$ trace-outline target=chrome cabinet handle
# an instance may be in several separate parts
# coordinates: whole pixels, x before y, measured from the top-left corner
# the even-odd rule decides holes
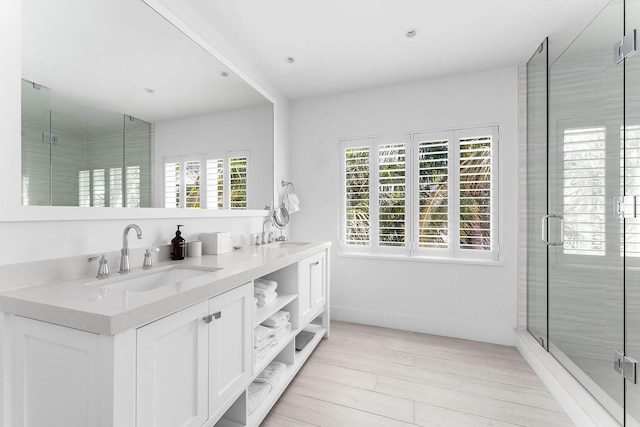
[[[213,313],[203,317],[202,320],[206,321],[204,322],[206,323],[210,323],[215,319],[220,319],[222,314],[221,311],[219,311],[214,313]]]
[[[542,217],[541,226],[541,239],[544,244],[548,246],[560,246],[564,244],[564,220],[562,216],[553,214],[551,215],[546,215]],[[549,218],[556,218],[560,220],[560,241],[549,241],[547,236],[548,234],[548,222]]]

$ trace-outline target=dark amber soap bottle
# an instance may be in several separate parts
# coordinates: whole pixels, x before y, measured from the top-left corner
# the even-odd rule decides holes
[[[184,260],[186,253],[186,241],[181,235],[180,227],[184,225],[177,225],[177,230],[174,237],[171,241],[171,260]]]

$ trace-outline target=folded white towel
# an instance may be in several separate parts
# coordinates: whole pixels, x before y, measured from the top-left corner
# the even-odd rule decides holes
[[[292,326],[291,323],[286,323],[277,328],[275,328],[275,340],[278,341],[282,340],[291,330]]]
[[[276,290],[278,285],[276,281],[260,278],[254,280],[254,288],[271,291],[275,291]]]
[[[267,383],[262,382],[258,383],[253,382],[248,386],[247,401],[247,407],[249,414],[253,413],[267,396],[271,390],[271,385]]]
[[[262,325],[270,327],[274,327],[276,328],[280,326],[289,321],[290,317],[290,313],[285,311],[278,311],[262,323]]]
[[[258,307],[259,301],[259,299],[258,298],[254,296],[253,301],[254,307]]]
[[[266,327],[259,325],[254,328],[254,347],[258,347],[267,341],[275,338],[276,332],[271,328]]]
[[[254,355],[256,364],[265,359],[269,355],[271,354],[271,350],[277,345],[276,339],[270,339],[259,347],[254,348]]]

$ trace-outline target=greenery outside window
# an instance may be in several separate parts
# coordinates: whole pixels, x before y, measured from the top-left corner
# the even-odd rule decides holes
[[[497,260],[499,251],[498,230],[498,126],[491,127],[433,132],[412,133],[357,139],[341,140],[342,173],[341,188],[342,199],[341,253],[456,259]]]

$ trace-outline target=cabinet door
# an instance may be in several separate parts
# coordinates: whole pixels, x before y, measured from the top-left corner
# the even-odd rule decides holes
[[[211,416],[215,418],[228,403],[246,387],[251,377],[251,358],[252,336],[251,318],[252,312],[253,290],[252,284],[248,283],[209,300],[209,311],[213,317],[209,327],[209,348],[210,360],[209,383],[209,404]]]
[[[99,335],[17,316],[15,320],[14,378],[15,382],[15,426],[100,426],[99,415],[100,381],[100,339]]]
[[[200,426],[208,419],[207,394],[207,377],[208,373],[207,352],[207,324],[205,318],[208,312],[207,302],[202,302],[143,327],[137,330],[137,427],[150,426],[158,427],[163,426],[171,427]]]
[[[299,310],[301,318],[303,324],[309,321],[318,308],[324,304],[326,291],[326,260],[325,251],[314,255],[299,262],[299,285],[298,292]]]

